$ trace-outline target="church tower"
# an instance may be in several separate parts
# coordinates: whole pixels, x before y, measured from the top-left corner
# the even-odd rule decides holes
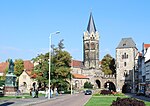
[[[83,39],[83,47],[84,45],[83,50],[83,54],[84,62],[83,60],[85,68],[90,69],[92,68],[97,69],[99,68],[99,35],[98,30],[97,32],[94,22],[94,20],[91,12],[90,15],[90,16],[87,28],[87,30],[88,31],[84,32]]]

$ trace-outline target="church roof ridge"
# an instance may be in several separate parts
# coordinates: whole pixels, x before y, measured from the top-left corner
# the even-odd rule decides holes
[[[88,23],[87,30],[89,33],[94,32],[96,32],[96,29],[93,17],[92,12],[90,14],[89,22]]]

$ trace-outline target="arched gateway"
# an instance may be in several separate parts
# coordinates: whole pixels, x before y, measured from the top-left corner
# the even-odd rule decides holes
[[[98,79],[95,81],[97,85],[97,88],[101,88],[101,83]]]
[[[114,75],[107,75],[101,74],[100,76],[96,75],[98,76],[94,76],[94,88],[105,89],[116,91],[116,79]]]

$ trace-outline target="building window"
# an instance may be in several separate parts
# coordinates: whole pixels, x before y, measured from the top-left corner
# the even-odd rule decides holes
[[[126,58],[128,58],[128,55],[126,55]]]
[[[122,59],[124,59],[124,55],[122,55]]]
[[[126,43],[124,43],[123,46],[126,46]]]
[[[122,59],[128,59],[128,54],[124,53],[122,56]]]
[[[124,66],[126,66],[126,62],[124,62]]]
[[[128,75],[128,73],[126,69],[124,72],[124,77],[127,77]]]

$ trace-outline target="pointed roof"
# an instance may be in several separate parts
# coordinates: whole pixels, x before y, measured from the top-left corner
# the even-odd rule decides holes
[[[117,48],[117,49],[122,48],[136,48],[136,44],[135,43],[132,39],[133,38],[122,38],[122,39],[119,44]]]
[[[96,28],[94,22],[93,15],[92,17],[92,13],[91,11],[89,21],[88,25],[87,30],[89,33],[94,32],[96,32]]]

